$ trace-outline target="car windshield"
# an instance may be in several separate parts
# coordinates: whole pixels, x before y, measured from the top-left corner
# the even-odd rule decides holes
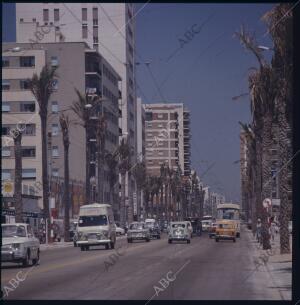
[[[78,225],[79,227],[94,226],[98,226],[107,225],[107,216],[105,215],[99,215],[95,216],[80,216],[79,218]]]
[[[219,224],[219,228],[230,229],[232,228],[232,225],[230,224]]]
[[[145,225],[142,223],[134,223],[130,225],[130,230],[140,230],[145,228]]]
[[[172,224],[172,228],[185,228],[185,224]]]
[[[10,225],[8,226],[2,226],[2,236],[5,237],[26,237],[26,230],[24,226]]]
[[[145,223],[146,227],[150,228],[151,226],[151,228],[156,227],[158,226],[153,222],[147,222]]]

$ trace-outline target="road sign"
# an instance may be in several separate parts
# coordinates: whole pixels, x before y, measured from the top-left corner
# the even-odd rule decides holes
[[[278,206],[279,208],[280,204],[280,199],[272,199],[272,205],[274,206]]]
[[[2,196],[5,197],[13,197],[14,195],[14,183],[12,181],[8,180],[4,180],[3,182],[2,180]]]

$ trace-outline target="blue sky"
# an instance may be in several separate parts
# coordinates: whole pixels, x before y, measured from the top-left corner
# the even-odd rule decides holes
[[[252,54],[245,51],[237,39],[233,37],[234,32],[239,30],[242,24],[255,33],[258,43],[265,46],[271,46],[271,41],[266,33],[266,27],[261,18],[263,14],[272,8],[275,4],[184,4],[161,3],[145,5],[136,16],[136,46],[138,62],[150,62],[150,68],[158,86],[165,80],[159,94],[149,70],[144,64],[137,66],[137,84],[142,89],[138,91],[145,103],[162,102],[183,102],[191,112],[192,154],[192,166],[201,177],[208,167],[213,164],[212,168],[203,176],[203,181],[216,191],[224,194],[227,200],[240,200],[240,165],[232,163],[239,159],[239,134],[240,128],[238,121],[249,122],[251,118],[250,114],[249,97],[245,97],[237,101],[233,101],[232,97],[248,91],[247,77],[249,68],[257,65],[256,60]],[[4,41],[15,41],[15,13],[14,4],[3,4],[2,34]],[[188,40],[185,33],[193,28],[197,30],[206,21],[199,32]],[[136,4],[136,11],[142,8],[144,4]],[[266,51],[266,58],[270,57],[270,52]],[[167,59],[177,50],[172,59]]]

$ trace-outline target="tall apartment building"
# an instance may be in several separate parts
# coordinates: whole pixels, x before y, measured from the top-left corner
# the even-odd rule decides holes
[[[190,123],[189,112],[181,102],[176,104],[145,104],[144,107],[145,111],[146,153],[146,162],[147,172],[151,175],[160,175],[160,168],[163,163],[167,164],[170,168],[177,169],[179,166],[183,174],[186,176],[190,176],[190,135],[189,125]]]
[[[58,41],[73,42],[84,41],[93,49],[98,50],[103,56],[112,66],[122,79],[122,99],[120,104],[122,115],[119,121],[120,125],[120,135],[127,137],[132,153],[132,162],[135,163],[137,158],[136,127],[136,95],[135,72],[135,26],[133,4],[129,3],[16,3],[16,22],[17,42],[23,42],[34,41],[41,42]],[[126,196],[131,204],[134,190],[135,190],[135,182],[130,172],[126,179]],[[45,34],[41,35],[35,33],[40,32],[44,29]]]
[[[3,119],[4,134],[8,132],[11,125],[17,123],[19,119],[26,121],[33,115],[30,128],[26,128],[26,133],[32,133],[25,136],[21,143],[27,148],[23,162],[23,166],[26,171],[26,179],[33,183],[35,179],[41,181],[42,172],[41,163],[41,146],[40,119],[38,113],[38,105],[28,87],[26,79],[32,77],[33,73],[39,73],[45,63],[57,67],[57,78],[54,83],[55,90],[50,98],[48,111],[49,115],[48,119],[49,143],[48,154],[50,173],[52,182],[50,191],[56,202],[58,214],[63,214],[62,193],[62,188],[64,173],[64,154],[62,136],[59,121],[59,115],[63,112],[68,115],[72,123],[69,130],[70,145],[69,150],[69,159],[70,179],[73,184],[80,183],[84,185],[85,178],[86,158],[85,131],[77,116],[70,108],[72,104],[78,97],[74,89],[78,89],[83,94],[102,94],[104,100],[95,110],[96,119],[103,112],[107,119],[107,127],[105,147],[106,152],[112,152],[116,150],[118,144],[119,128],[119,108],[118,101],[120,93],[119,88],[120,77],[106,60],[96,50],[90,49],[86,43],[82,42],[60,43],[43,43],[32,46],[27,43],[3,43],[3,51],[2,63],[4,59],[2,86],[3,90],[2,99],[2,108],[6,109]],[[110,202],[110,191],[108,179],[109,170],[106,166],[104,173],[105,180],[104,189],[104,200]],[[84,203],[84,190],[81,194],[77,194],[79,198],[72,197],[70,201],[74,200],[75,204],[73,214],[77,215],[79,206]],[[13,155],[3,158],[3,168],[7,171],[13,169]],[[96,175],[95,162],[90,163],[91,175]],[[116,190],[115,199],[119,196]],[[91,141],[91,145],[95,145],[95,141]],[[119,207],[115,207],[116,212]]]
[[[13,135],[17,133],[19,128],[22,132],[22,195],[38,196],[38,207],[42,210],[42,192],[41,187],[35,187],[36,181],[42,181],[41,126],[40,119],[38,113],[38,106],[33,97],[30,91],[26,90],[26,79],[31,78],[34,73],[40,73],[42,68],[45,64],[46,60],[45,50],[29,50],[26,55],[21,57],[6,44],[2,44],[2,148],[1,152],[2,174],[2,183],[9,182],[13,185],[14,181],[15,162],[14,157],[14,146]],[[3,204],[8,203],[7,207],[13,206],[13,191],[8,195],[3,195]]]
[[[144,110],[141,98],[137,98],[137,153],[138,159],[139,161],[143,161],[145,157],[145,110]]]

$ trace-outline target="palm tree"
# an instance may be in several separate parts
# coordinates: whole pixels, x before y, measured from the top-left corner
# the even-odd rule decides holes
[[[278,4],[262,18],[267,22],[267,23],[274,45],[274,55],[272,59],[272,63],[278,79],[277,82],[278,102],[276,105],[276,109],[278,120],[278,130],[280,169],[279,175],[280,197],[280,240],[281,254],[290,253],[290,249],[288,223],[291,217],[291,205],[289,202],[289,193],[291,189],[287,180],[291,179],[292,167],[289,161],[292,157],[292,134],[293,96],[293,10],[292,12],[293,4]]]
[[[267,210],[262,205],[262,201],[270,196],[270,185],[268,182],[271,176],[270,163],[270,155],[269,151],[272,140],[271,141],[272,124],[276,91],[274,87],[275,76],[272,67],[266,63],[262,56],[261,50],[257,45],[254,37],[249,34],[242,28],[241,33],[236,34],[247,49],[253,52],[259,62],[260,68],[254,72],[249,77],[249,86],[251,98],[251,110],[253,117],[253,127],[256,140],[257,168],[257,176],[255,181],[257,186],[256,191],[258,212],[260,213],[262,221],[262,229],[263,249],[266,250],[271,248],[268,226],[268,217]]]
[[[99,196],[98,201],[101,203],[105,202],[104,201],[104,172],[105,152],[105,141],[107,125],[106,119],[104,114],[102,114],[100,118],[97,122],[98,122],[96,130],[97,146],[97,154],[98,174],[98,191],[99,189],[98,196]]]
[[[139,220],[140,214],[141,194],[141,192],[146,182],[146,169],[145,162],[141,161],[143,162],[138,162],[133,169],[132,172],[136,182],[137,188],[137,216]]]
[[[125,184],[126,174],[127,172],[130,168],[130,149],[128,143],[126,143],[124,139],[122,139],[118,150],[119,162],[119,170],[121,177],[121,194],[120,215],[120,221],[122,226],[126,225],[125,224]]]
[[[69,213],[70,209],[70,203],[69,182],[69,147],[70,143],[69,138],[69,131],[70,121],[68,116],[62,113],[59,118],[60,125],[62,132],[63,137],[64,155],[64,192],[63,196],[64,208],[64,241],[70,241],[69,229],[70,225]]]
[[[90,184],[90,157],[91,153],[90,148],[90,135],[92,131],[93,125],[91,118],[92,110],[93,106],[99,99],[99,97],[95,95],[91,95],[87,93],[82,94],[78,89],[74,88],[78,98],[77,100],[73,102],[71,108],[80,120],[79,125],[83,126],[85,130],[86,150],[86,167],[85,196],[86,204],[89,204],[91,199],[90,197],[91,193]]]
[[[14,141],[15,151],[15,173],[14,186],[15,208],[15,221],[18,223],[23,222],[23,217],[22,212],[23,214],[22,193],[22,145],[21,147],[22,134],[19,130],[18,133],[13,137]]]
[[[43,205],[45,217],[48,222],[48,237],[50,240],[50,224],[49,201],[49,194],[48,171],[47,144],[47,128],[48,106],[50,97],[54,90],[54,81],[57,76],[56,71],[56,67],[50,67],[47,65],[45,65],[39,75],[35,73],[29,81],[29,87],[32,93],[36,99],[38,103],[39,107],[39,114],[41,121],[41,127],[42,149],[42,171],[43,193]]]

